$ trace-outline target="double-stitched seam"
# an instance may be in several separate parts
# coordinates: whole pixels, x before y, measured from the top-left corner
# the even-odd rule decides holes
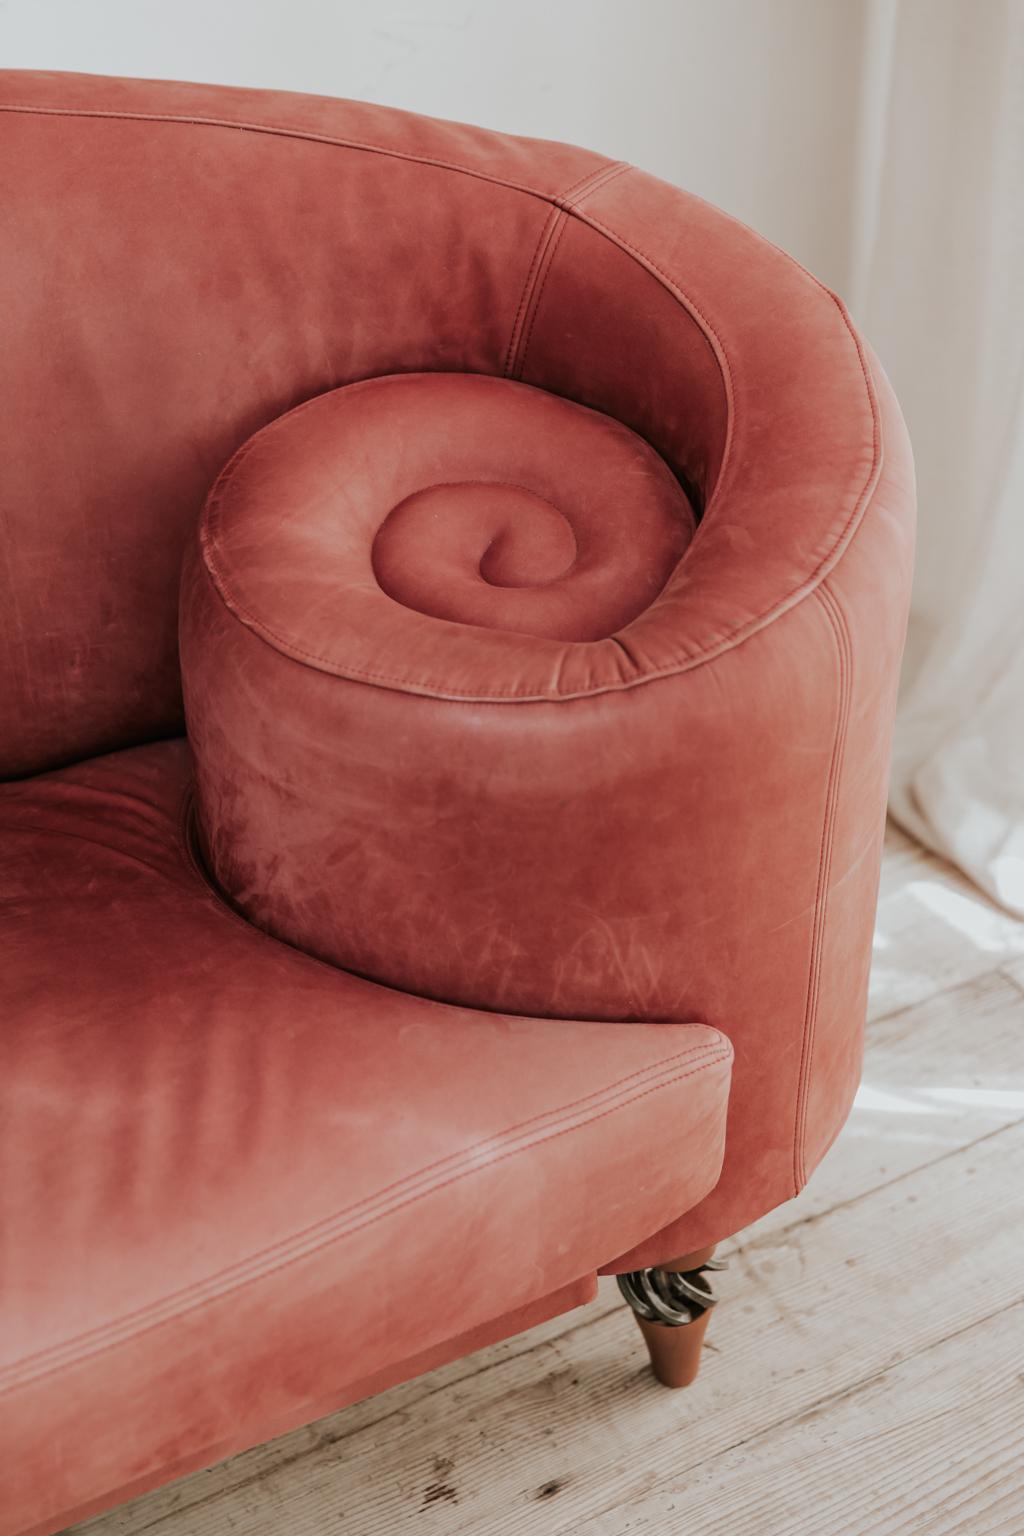
[[[269,1275],[278,1274],[301,1260],[314,1257],[330,1244],[365,1229],[483,1169],[490,1169],[511,1157],[591,1125],[624,1108],[730,1058],[729,1044],[720,1036],[720,1043],[697,1047],[633,1074],[568,1106],[533,1119],[420,1170],[348,1209],[206,1280],[103,1327],[19,1361],[0,1378],[0,1397],[28,1382],[37,1381],[181,1317]],[[554,1126],[544,1134],[529,1137],[482,1163],[481,1158],[523,1129],[554,1120]],[[593,1104],[597,1113],[579,1115],[566,1124],[566,1109]],[[641,1079],[648,1085],[608,1103],[623,1086]],[[451,1169],[445,1178],[426,1180],[424,1188],[414,1188],[429,1172]],[[668,1069],[687,1061],[692,1063],[686,1071]],[[389,1193],[399,1197],[388,1202]]]
[[[554,258],[569,216],[563,208],[553,207],[544,230],[543,250],[523,296],[524,302],[517,320],[517,328],[514,337],[514,348],[511,341],[506,376],[518,379],[522,377],[535,317]]]
[[[484,695],[447,689],[443,685],[357,668],[342,668],[293,644],[229,601],[217,582],[213,582],[226,606],[268,644],[299,661],[336,676],[442,700],[488,704],[564,701],[624,691],[688,671],[713,660],[761,631],[814,591],[841,557],[863,517],[881,473],[882,455],[880,413],[863,347],[844,305],[825,285],[807,273],[812,283],[835,304],[856,351],[872,418],[872,457],[868,475],[844,526],[810,575],[764,612],[689,653],[636,677],[621,677],[614,682],[562,692],[488,689]],[[257,132],[371,152],[452,171],[515,190],[559,206],[558,197],[519,182],[436,157],[417,155],[385,146],[278,125],[200,116],[35,106],[30,104],[0,104],[0,110],[29,114],[160,122]],[[629,253],[657,279],[692,318],[708,341],[721,373],[727,401],[727,429],[722,466],[704,517],[721,497],[734,462],[735,400],[729,360],[721,337],[702,310],[656,260],[624,236],[574,203],[568,204],[563,193],[565,210]],[[587,191],[631,168],[616,161],[585,177],[594,181]]]
[[[520,371],[518,364],[518,351],[523,325],[535,291],[536,277],[543,266],[555,232],[567,216],[561,208],[552,205],[544,222],[531,261],[520,297],[507,347],[503,372],[506,377],[517,377]]]
[[[718,363],[726,396],[727,414],[727,430],[720,470],[713,493],[705,508],[705,518],[720,495],[733,461],[735,398],[731,361],[723,339],[707,314],[680,286],[668,271],[653,257],[591,213],[574,209],[574,214],[628,253],[651,273],[690,316],[704,334]]]
[[[534,322],[550,269],[570,210],[575,208],[590,194],[630,168],[626,162],[613,162],[588,172],[552,201],[552,209],[542,228],[528,271],[517,309],[506,355],[504,373],[506,377],[521,379]]]
[[[821,983],[825,931],[827,919],[830,876],[839,791],[852,696],[852,645],[844,612],[825,581],[814,592],[826,616],[835,643],[838,671],[839,693],[835,734],[827,784],[819,853],[814,919],[805,1003],[803,1035],[798,1081],[793,1150],[794,1193],[798,1193],[806,1181],[806,1127]]]
[[[724,492],[735,461],[733,450],[734,441],[735,393],[732,381],[732,365],[724,340],[707,314],[679,285],[669,272],[653,257],[592,214],[581,211],[576,215],[627,251],[656,277],[683,308],[687,310],[708,339],[719,363],[727,396],[728,429],[721,467],[714,491],[705,508],[705,518]],[[836,307],[855,348],[868,399],[873,424],[871,468],[864,489],[855,501],[851,514],[832,547],[798,591],[802,594],[831,568],[856,523],[877,480],[881,465],[879,414],[874,390],[862,345],[845,307],[835,294],[802,267],[800,269]],[[766,616],[766,620],[782,610],[781,605]]]
[[[552,200],[569,212],[577,211],[585,200],[616,178],[635,169],[628,161],[613,161],[588,173],[582,177],[567,191]]]
[[[547,257],[543,273],[535,289],[528,323],[526,327],[518,363],[517,376],[521,378],[524,372],[537,316],[540,310],[547,284],[562,237],[569,222],[569,212],[562,211],[548,248]]]
[[[562,216],[554,222],[541,266],[537,271],[528,315],[524,315],[522,343],[514,377],[523,378],[536,321],[541,308],[549,277],[571,214],[575,214],[585,199],[617,177],[632,169],[627,163],[617,162],[582,179],[558,200]]]
[[[834,568],[855,532],[877,484],[882,464],[881,427],[877,400],[862,346],[843,304],[831,293],[856,350],[872,414],[871,466],[869,474],[840,535],[809,576],[768,612],[729,632],[701,650],[636,677],[619,679],[602,685],[557,692],[490,687],[486,693],[461,692],[438,684],[368,669],[339,666],[329,659],[298,646],[291,638],[277,633],[248,610],[233,594],[229,596],[224,575],[217,570],[204,533],[203,544],[210,581],[223,604],[261,640],[301,664],[358,683],[375,684],[438,700],[483,704],[563,702],[629,690],[695,669],[738,645],[766,627],[818,589],[823,578]],[[237,468],[250,444],[246,444],[229,462],[215,484],[208,510],[214,497],[219,498],[231,473]],[[262,430],[268,432],[288,418],[282,416]],[[665,283],[674,291],[672,280],[662,273]],[[689,308],[689,301],[677,294],[680,303]],[[697,309],[700,325],[709,324]],[[315,402],[316,397],[296,409],[301,410]],[[592,215],[575,215],[593,223]],[[712,500],[718,498],[722,475]],[[621,240],[609,231],[609,239]],[[734,411],[730,405],[730,425]]]

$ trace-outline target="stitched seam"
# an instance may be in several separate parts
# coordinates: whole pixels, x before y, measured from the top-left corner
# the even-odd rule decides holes
[[[577,196],[587,195],[613,175],[629,167],[626,162],[614,161],[591,168],[581,176],[567,189],[553,200],[558,206],[567,206],[571,199]]]
[[[552,209],[544,223],[527,273],[509,340],[503,373],[505,377],[518,378],[522,375],[526,346],[519,353],[523,330],[530,315],[530,331],[539,301],[538,283],[542,276],[544,282],[573,199],[584,197],[630,167],[623,161],[589,171],[553,201]]]
[[[239,1274],[240,1266],[226,1274],[234,1276],[235,1284],[227,1283],[166,1315],[154,1319],[107,1342],[113,1330],[108,1327],[97,1334],[87,1334],[22,1361],[5,1374],[6,1380],[0,1390],[0,1397],[21,1386],[44,1379],[59,1370],[76,1366],[91,1356],[137,1339],[143,1334],[198,1309],[207,1302],[219,1300],[251,1283],[279,1273],[305,1258],[313,1258],[332,1243],[366,1229],[384,1218],[420,1201],[481,1170],[473,1160],[478,1151],[491,1143],[486,1141],[457,1155],[459,1161],[470,1160],[470,1165],[360,1221],[356,1219],[345,1226],[337,1227],[338,1217],[328,1219],[331,1229],[322,1240],[299,1252],[285,1253],[280,1262],[263,1265],[252,1272],[253,1260],[246,1260],[245,1273]],[[649,1086],[583,1119],[562,1126],[488,1160],[485,1166],[488,1170],[511,1157],[590,1125],[676,1083],[696,1075],[713,1065],[730,1060],[730,1049],[714,1046],[689,1051],[660,1064],[661,1072],[672,1063],[690,1059],[697,1063],[688,1070],[661,1077]],[[158,1308],[163,1308],[200,1287],[193,1287],[119,1320],[118,1327]],[[67,1353],[72,1345],[94,1340],[94,1348],[76,1351],[69,1359]],[[600,1092],[604,1098],[616,1088],[643,1074],[635,1073]],[[39,1371],[26,1372],[24,1367],[34,1360],[48,1361]],[[265,1258],[279,1251],[276,1246],[255,1257]],[[297,1234],[288,1240],[292,1247],[305,1234]],[[201,1283],[205,1291],[219,1275]],[[387,1191],[381,1191],[374,1199],[379,1201]],[[650,1077],[652,1069],[644,1069]],[[512,1133],[504,1132],[502,1139]]]
[[[492,689],[485,695],[460,693],[405,678],[352,669],[343,671],[265,631],[252,619],[249,626],[269,644],[326,672],[357,682],[377,684],[436,699],[479,704],[509,702],[553,702],[620,692],[688,671],[717,657],[766,627],[815,590],[821,579],[836,565],[863,516],[881,472],[881,431],[877,400],[861,341],[841,300],[819,280],[808,274],[815,286],[835,304],[856,350],[872,417],[872,466],[846,523],[811,575],[765,612],[698,651],[634,678],[622,678],[613,683],[558,694]],[[393,158],[432,165],[516,190],[558,205],[555,197],[530,186],[441,159],[415,155],[379,145],[280,126],[222,119],[0,103],[0,110],[28,114],[164,122],[266,133],[380,153]],[[690,313],[712,346],[722,376],[727,398],[728,424],[722,467],[705,516],[719,498],[732,465],[732,448],[735,436],[735,405],[730,365],[719,335],[697,304],[682,290],[670,274],[640,248],[594,216],[571,204],[565,210],[601,233],[656,274],[679,304]],[[619,161],[607,169],[606,181],[633,168]],[[595,172],[595,184],[587,190],[594,191],[601,177]]]
[[[805,1145],[809,1093],[820,992],[831,865],[839,790],[852,695],[852,648],[844,612],[824,582],[815,594],[826,615],[835,643],[839,675],[839,702],[835,736],[827,786],[820,847],[814,921],[805,1007],[803,1035],[799,1073],[793,1153],[794,1193],[799,1194],[807,1179]]]
[[[427,165],[454,172],[553,202],[555,197],[528,184],[438,157],[423,155],[372,142],[278,124],[203,115],[187,116],[182,114],[92,109],[16,103],[0,103],[0,111],[29,115],[84,118],[103,120],[153,122],[196,127],[210,127],[275,136],[353,149],[361,152],[374,153],[406,162]]]
[[[559,201],[561,216],[552,222],[550,237],[545,248],[541,265],[535,277],[528,312],[523,319],[524,335],[515,368],[514,377],[522,379],[537,317],[540,311],[544,294],[567,223],[570,212],[578,208],[582,200],[633,168],[625,162],[619,162],[583,178],[565,193]]]
[[[553,201],[567,211],[572,211],[580,206],[583,200],[604,187],[611,181],[634,168],[629,162],[616,161],[588,172],[569,189]]]
[[[552,263],[568,219],[567,211],[555,206],[544,229],[547,237],[536,273],[531,273],[530,294],[524,289],[524,308],[522,312],[522,323],[517,328],[514,351],[511,343],[505,375],[509,378],[522,378],[534,319]]]
[[[878,481],[882,462],[880,424],[877,400],[860,340],[841,301],[822,287],[836,305],[855,346],[870,405],[872,417],[872,463],[867,480],[840,535],[809,577],[767,613],[737,628],[693,656],[650,671],[641,677],[623,679],[605,685],[553,694],[517,689],[490,689],[486,695],[462,693],[367,669],[342,669],[271,630],[221,587],[222,578],[212,563],[208,562],[212,585],[226,608],[240,618],[259,639],[294,659],[317,670],[355,682],[379,684],[433,699],[479,704],[513,702],[562,702],[624,691],[689,671],[716,658],[771,624],[807,596],[818,590],[822,579],[835,566],[858,525]],[[236,467],[248,444],[228,463],[215,485],[208,508],[208,514],[225,476]],[[281,417],[262,430],[268,431],[286,418]],[[717,497],[724,477],[724,469],[712,500]],[[608,230],[609,238],[621,239]]]
[[[564,213],[549,247],[550,254],[535,296],[519,359],[518,377],[522,378],[525,371],[527,358],[532,340],[537,316],[540,311],[549,276],[553,269],[556,255],[569,220],[569,213]]]
[[[722,464],[714,492],[705,509],[705,518],[722,495],[735,461],[733,456],[735,408],[731,363],[722,338],[704,311],[678,284],[668,271],[646,252],[590,213],[580,211],[576,215],[628,251],[657,276],[672,295],[692,316],[707,336],[712,339],[726,386],[728,411],[728,429]],[[872,489],[880,467],[880,427],[876,398],[860,339],[855,330],[845,307],[835,294],[817,279],[812,278],[814,285],[834,303],[854,344],[867,393],[873,424],[871,470],[864,488],[832,548],[811,574],[807,582],[813,582],[825,569],[831,557],[844,542],[847,533],[866,503],[866,493]]]
[[[710,1032],[715,1038],[667,1058],[653,1066],[649,1065],[577,1099],[512,1125],[496,1135],[473,1145],[467,1153],[449,1154],[417,1170],[413,1177],[419,1178],[440,1168],[454,1156],[474,1155],[491,1143],[526,1130],[554,1114],[574,1111],[644,1076],[664,1069],[709,1050],[715,1052],[724,1046],[727,1055],[730,1048],[727,1037],[712,1026],[695,1022],[674,1022],[672,1028]],[[195,798],[194,785],[188,782],[183,788],[174,817],[174,830],[178,848],[183,853],[191,869],[201,882],[205,893],[212,893],[209,883],[196,861],[188,833],[188,824]],[[270,943],[280,943],[271,936],[256,928],[232,909],[224,909],[248,931]],[[383,1187],[373,1198],[379,1198],[395,1190],[411,1176],[407,1176]],[[305,956],[335,974],[351,974],[309,956]],[[424,999],[433,1007],[454,1007],[456,1012],[474,1012],[459,1005],[447,1005]],[[315,1226],[291,1235],[290,1241],[302,1237],[314,1230]],[[163,878],[167,872],[146,865]],[[79,834],[62,833],[58,835],[75,836]],[[379,983],[370,983],[390,991]]]
[[[566,217],[556,206],[548,210],[548,216],[540,227],[540,232],[527,271],[527,277],[519,297],[519,302],[505,353],[504,376],[509,379],[513,371],[513,362],[519,337],[520,322],[533,292],[534,274],[540,261],[540,254],[551,239],[551,232],[562,217]]]
[[[435,157],[420,156],[377,144],[278,125],[209,117],[40,106],[27,104],[0,104],[0,110],[33,115],[48,115],[163,122],[194,126],[208,126],[278,135],[372,152],[416,163],[432,165],[529,194],[558,206],[600,231],[656,273],[673,296],[695,318],[708,337],[712,338],[728,396],[729,426],[722,467],[712,499],[705,510],[709,511],[721,488],[731,460],[734,407],[730,365],[722,340],[705,314],[659,263],[617,231],[567,200],[581,187],[587,194],[634,167],[622,161],[590,172],[560,199],[528,185]],[[874,428],[874,469],[880,468],[878,410],[862,346],[845,306],[830,289],[800,267],[820,291],[828,296],[836,306],[855,345],[872,412]],[[808,579],[811,584],[822,574],[832,555],[836,554],[867,497],[863,492],[835,544]],[[763,616],[759,623],[767,623],[785,608],[780,604]],[[811,586],[805,582],[789,596],[806,595]],[[877,475],[871,474],[864,490],[869,491]],[[695,664],[707,653],[698,653],[688,660]],[[726,641],[743,632],[743,626],[725,637]]]

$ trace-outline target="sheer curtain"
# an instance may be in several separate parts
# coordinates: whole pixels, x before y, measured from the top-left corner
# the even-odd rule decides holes
[[[893,772],[892,813],[913,835],[959,865],[1000,904],[1024,915],[1024,0],[869,0],[852,308],[885,362],[907,416],[917,458],[920,510],[918,573]]]

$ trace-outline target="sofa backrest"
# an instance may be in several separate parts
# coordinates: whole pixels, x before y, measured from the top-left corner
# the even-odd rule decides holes
[[[537,305],[570,205],[620,169],[583,149],[511,138],[372,106],[275,93],[10,71],[0,75],[0,253],[8,313],[0,362],[3,396],[3,546],[0,669],[4,684],[0,776],[18,775],[183,729],[175,632],[181,552],[209,486],[233,450],[257,428],[309,396],[357,379],[400,371],[443,370],[522,375],[531,347],[549,386],[605,408],[647,433],[691,481],[705,478],[709,457],[708,410],[726,430],[721,380],[707,340],[683,314],[690,346],[674,344],[657,379],[657,342],[635,329],[653,394],[623,387],[632,360],[612,379],[593,337],[534,335]],[[681,311],[641,272],[649,291],[646,329],[657,329],[661,302],[679,330]],[[638,278],[635,263],[611,246],[602,259]],[[599,261],[587,282],[608,279]]]

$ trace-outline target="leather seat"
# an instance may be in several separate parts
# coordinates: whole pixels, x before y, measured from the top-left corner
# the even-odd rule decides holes
[[[517,1018],[428,1004],[325,966],[244,923],[209,887],[189,847],[190,770],[184,742],[131,749],[0,789],[0,887],[10,962],[0,970],[4,1070],[0,1077],[0,1296],[0,1437],[5,1453],[0,1530],[20,1529],[14,1511],[83,1515],[103,1494],[253,1443],[386,1382],[389,1369],[448,1341],[451,1354],[485,1341],[487,1323],[518,1309],[523,1326],[591,1295],[595,1268],[714,1187],[723,1154],[731,1049],[722,1034],[701,1024],[628,1026]]]

